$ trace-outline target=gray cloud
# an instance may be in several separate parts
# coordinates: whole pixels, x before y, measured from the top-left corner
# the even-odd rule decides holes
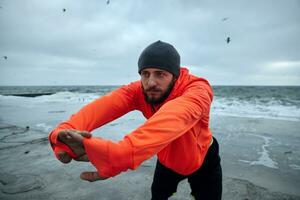
[[[0,5],[0,72],[0,85],[41,85],[124,84],[139,78],[137,71],[137,59],[142,50],[149,44],[159,39],[173,44],[181,54],[183,66],[187,66],[194,74],[207,78],[212,84],[227,85],[233,84],[244,85],[300,85],[300,42],[298,38],[300,34],[300,2],[296,0],[280,1],[190,1],[177,0],[157,1],[137,1],[129,0],[125,2],[111,0],[108,6],[105,1],[96,0],[92,1],[49,1],[27,0],[22,1],[14,0],[1,0]],[[228,45],[225,40],[228,36],[232,39]],[[2,56],[8,56],[7,60]],[[61,11],[65,8],[66,12]]]

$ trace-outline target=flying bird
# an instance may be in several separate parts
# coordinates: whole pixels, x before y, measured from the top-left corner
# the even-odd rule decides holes
[[[66,9],[64,8],[61,10],[64,12],[66,12]]]
[[[107,0],[106,4],[108,5],[110,2],[110,0]]]
[[[7,61],[7,56],[3,56],[5,60],[6,59]]]
[[[229,18],[223,18],[222,21],[225,21]]]
[[[227,44],[231,41],[230,37],[226,37],[228,38],[226,40]]]

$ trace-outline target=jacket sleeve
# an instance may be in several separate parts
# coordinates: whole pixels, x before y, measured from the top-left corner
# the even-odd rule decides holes
[[[97,168],[99,175],[103,177],[111,177],[129,169],[135,169],[143,162],[159,152],[171,142],[185,133],[195,125],[201,118],[203,114],[209,112],[212,99],[212,92],[210,86],[206,85],[194,84],[187,89],[182,96],[176,98],[166,103],[150,118],[141,126],[129,134],[124,137],[124,139],[116,143],[106,140],[92,137],[88,139],[86,137],[83,142],[88,156],[93,165]]]
[[[75,158],[77,157],[68,146],[61,142],[57,140],[58,133],[64,129],[71,129],[83,131],[91,131],[121,116],[135,109],[135,98],[134,94],[136,94],[135,90],[139,88],[137,83],[131,83],[130,85],[124,86],[90,103],[85,106],[78,112],[70,117],[70,119],[58,125],[49,135],[49,140],[52,147],[57,157],[59,151],[66,151],[71,157]]]

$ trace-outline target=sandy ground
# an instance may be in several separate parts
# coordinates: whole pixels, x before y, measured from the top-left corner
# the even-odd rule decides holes
[[[91,183],[80,180],[79,176],[82,171],[91,171],[95,169],[88,163],[81,163],[75,162],[65,165],[57,161],[52,152],[47,139],[47,133],[40,131],[1,123],[0,128],[0,199],[75,199],[130,200],[145,200],[150,199],[150,189],[154,168],[155,158],[145,162],[137,170],[124,173],[108,180]],[[214,116],[212,120],[212,127],[215,137],[219,139],[224,177],[223,186],[223,199],[227,200],[290,199],[288,200],[300,199],[300,152],[299,148],[300,140],[300,123],[288,121]],[[183,181],[179,184],[177,193],[169,199],[174,200],[191,199],[189,195],[190,191],[187,181]]]

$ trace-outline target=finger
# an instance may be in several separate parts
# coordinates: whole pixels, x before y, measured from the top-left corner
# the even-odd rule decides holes
[[[72,130],[70,130],[70,132],[78,134],[84,137],[88,138],[92,137],[92,134],[90,132],[86,131]]]
[[[75,142],[82,143],[83,138],[80,134],[76,133],[72,132],[74,133],[70,133],[70,131],[68,134],[70,138],[71,139]]]
[[[90,162],[89,158],[88,158],[87,154],[85,154],[73,160],[85,162]]]
[[[58,154],[58,158],[62,163],[66,164],[70,162],[71,162],[72,158],[65,152],[64,151],[60,151]]]
[[[87,181],[92,182],[100,180],[104,180],[108,178],[100,177],[99,174],[96,172],[84,172],[82,173],[81,173],[80,177],[82,180],[86,180]]]
[[[68,135],[68,131],[67,130],[63,130],[59,132],[58,136],[58,140],[62,141],[60,142],[65,142],[67,139]]]
[[[93,135],[89,132],[85,131],[81,131],[77,133],[86,138],[91,138],[92,136]]]
[[[92,134],[90,132],[86,131],[81,131],[69,129],[66,129],[61,131],[61,136],[65,138],[68,138],[68,134],[71,133],[78,134],[84,137],[88,138],[92,137]]]

